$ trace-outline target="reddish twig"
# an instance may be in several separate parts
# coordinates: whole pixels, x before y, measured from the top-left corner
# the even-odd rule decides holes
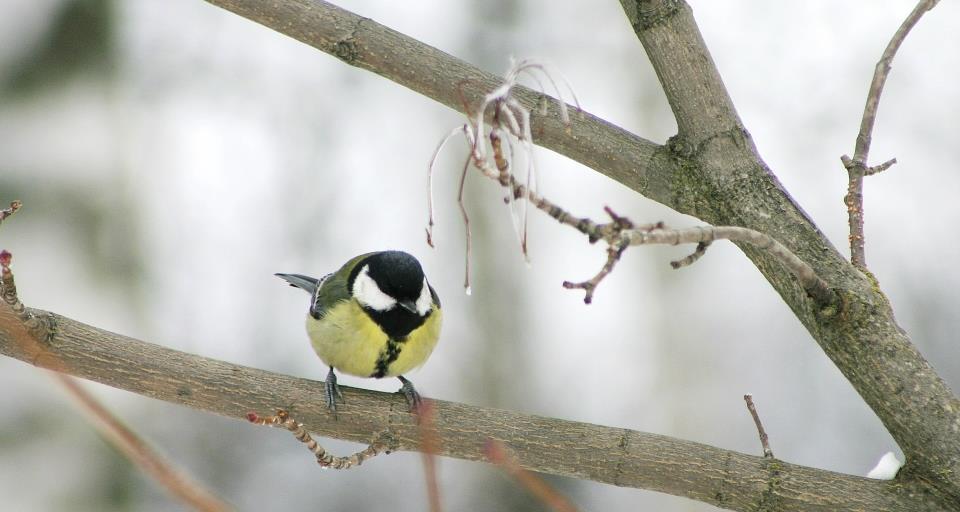
[[[857,139],[853,158],[843,154],[841,160],[848,173],[848,191],[843,200],[847,208],[850,233],[851,263],[858,268],[866,269],[864,244],[863,177],[885,170],[897,162],[895,158],[876,166],[871,167],[867,165],[870,147],[881,94],[891,68],[893,58],[910,31],[925,13],[937,5],[940,0],[921,0],[900,26],[888,44],[876,66],[869,90]]]
[[[770,446],[767,434],[763,426],[756,408],[751,394],[745,394],[743,398],[752,417],[759,434],[760,439],[764,456],[767,458],[774,458],[774,455]]]
[[[543,503],[555,511],[560,512],[574,512],[578,509],[564,496],[542,479],[533,473],[523,469],[515,459],[510,455],[502,442],[492,439],[488,439],[484,447],[484,454],[490,462],[498,466],[517,481],[524,488]]]
[[[418,425],[421,437],[421,452],[430,507],[430,512],[442,512],[442,506],[437,475],[437,469],[436,456],[441,448],[435,425],[436,413],[436,408],[431,400],[425,399],[421,403],[418,409]]]
[[[174,496],[195,510],[214,512],[231,510],[227,504],[179,471],[150,448],[148,444],[127,427],[114,415],[72,378],[56,370],[52,375],[100,432],[102,436],[142,471],[154,479]],[[19,299],[13,273],[11,269],[12,254],[5,250],[0,252],[0,291],[4,304],[16,313],[21,325],[8,330],[14,334],[16,342],[38,358],[45,356],[51,357],[45,347],[56,333],[55,328],[47,318],[31,314]],[[58,359],[48,366],[55,370],[66,369]]]
[[[391,453],[392,439],[390,435],[384,432],[378,433],[368,447],[349,456],[341,457],[335,456],[329,453],[318,443],[312,437],[304,428],[302,424],[296,421],[284,410],[277,410],[276,415],[272,416],[260,416],[254,412],[247,412],[247,418],[251,423],[285,429],[293,433],[295,438],[306,445],[316,458],[317,462],[321,467],[336,469],[347,469],[360,465],[365,461],[381,453]]]
[[[208,512],[216,512],[232,510],[229,505],[190,479],[167,462],[146,443],[82,387],[75,379],[60,373],[53,373],[56,379],[86,414],[90,420],[107,440],[145,473],[153,478],[182,502],[196,510]]]

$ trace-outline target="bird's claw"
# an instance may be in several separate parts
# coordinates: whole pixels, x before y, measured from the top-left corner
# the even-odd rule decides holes
[[[422,403],[422,399],[420,395],[416,390],[412,382],[401,376],[397,378],[402,381],[402,386],[399,391],[399,392],[403,394],[410,408],[410,412],[417,413]]]
[[[338,398],[343,403],[345,403],[342,393],[337,382],[337,378],[332,367],[331,367],[326,378],[325,385],[325,396],[328,409],[333,413],[336,414],[336,403]]]

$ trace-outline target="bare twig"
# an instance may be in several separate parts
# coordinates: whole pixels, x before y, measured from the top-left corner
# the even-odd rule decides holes
[[[301,424],[295,420],[284,410],[277,410],[276,415],[272,416],[260,416],[254,412],[247,412],[247,418],[251,423],[285,429],[293,433],[295,438],[306,445],[316,458],[318,464],[323,468],[342,469],[347,469],[360,465],[365,461],[381,453],[391,453],[391,436],[385,432],[378,433],[368,447],[349,456],[341,457],[335,456],[329,453],[318,443],[312,437]]]
[[[809,295],[822,304],[830,303],[834,298],[833,293],[823,279],[819,277],[811,267],[778,241],[769,235],[751,229],[734,226],[705,226],[683,229],[664,229],[661,224],[661,228],[650,230],[633,230],[624,233],[629,239],[629,245],[698,243],[710,242],[720,239],[749,243],[771,255],[787,268],[798,280],[800,284]]]
[[[426,230],[427,243],[430,247],[434,247],[433,236],[433,230],[435,223],[435,216],[433,200],[433,179],[435,166],[441,151],[448,142],[461,132],[465,132],[466,126],[458,126],[450,131],[442,140],[438,145],[431,158],[428,165],[428,224]]]
[[[675,270],[692,264],[701,258],[709,247],[712,241],[702,241],[697,244],[695,251],[686,257],[676,260],[670,262],[670,264]]]
[[[752,394],[744,394],[744,399],[758,431],[763,451],[764,457],[769,458],[774,458],[774,455],[770,446],[767,434],[763,426],[753,400]]]
[[[21,341],[35,348],[39,347],[41,342],[49,341],[55,333],[52,325],[43,317],[32,314],[19,299],[15,279],[10,267],[12,260],[12,254],[3,249],[0,253],[0,295],[5,303],[10,307],[27,330],[28,335]]]
[[[472,248],[472,235],[469,215],[466,208],[464,200],[465,183],[469,168],[470,159],[468,158],[464,164],[460,178],[458,189],[458,203],[465,229],[465,262],[464,289],[467,295],[471,295],[471,270]]]
[[[90,394],[74,379],[62,373],[53,373],[54,377],[64,388],[108,441],[145,473],[153,478],[182,502],[198,511],[215,512],[233,510],[225,502],[194,482],[184,474],[170,465],[143,440],[132,431]]]
[[[542,479],[536,475],[523,469],[515,459],[510,455],[502,442],[491,439],[484,445],[484,453],[488,460],[502,469],[513,478],[530,493],[553,510],[559,512],[574,512],[578,509],[564,496]]]
[[[568,281],[563,281],[562,286],[567,289],[583,289],[585,293],[583,300],[585,304],[591,304],[594,292],[599,283],[610,274],[620,259],[627,245],[615,243],[609,246],[607,250],[608,256],[606,262],[598,273],[594,277],[589,280],[575,283]]]
[[[565,288],[582,288],[587,291],[585,302],[590,303],[593,291],[599,283],[613,268],[626,247],[632,245],[698,243],[697,248],[693,254],[671,263],[674,269],[688,265],[699,259],[714,240],[723,239],[749,243],[765,251],[778,260],[795,275],[802,286],[814,299],[823,304],[830,303],[834,298],[833,293],[823,279],[819,277],[811,267],[774,238],[758,231],[736,226],[704,226],[679,230],[667,229],[662,222],[636,226],[628,220],[619,216],[608,207],[604,209],[613,220],[609,223],[599,224],[587,218],[577,218],[552,202],[526,189],[514,181],[510,181],[515,193],[521,195],[526,194],[534,205],[561,223],[573,227],[587,236],[591,244],[603,238],[609,245],[607,262],[598,274],[590,280],[580,283],[564,283]]]
[[[888,169],[893,165],[897,163],[897,158],[893,158],[876,166],[872,166],[865,169],[864,176],[870,176],[884,171]]]
[[[612,272],[628,245],[627,239],[622,236],[624,232],[634,228],[634,224],[628,219],[617,214],[610,207],[605,207],[605,212],[613,219],[608,225],[598,225],[584,222],[579,218],[575,226],[583,232],[593,226],[596,232],[592,234],[587,233],[591,242],[596,241],[600,236],[599,231],[605,231],[603,236],[608,242],[607,252],[608,256],[606,262],[599,272],[590,280],[577,283],[566,281],[562,283],[563,287],[569,289],[581,289],[585,290],[584,303],[590,304],[596,288],[603,279]],[[557,206],[551,204],[546,211],[552,215],[562,212]],[[546,206],[546,200],[542,199],[535,204]],[[565,215],[560,215],[559,217],[555,216],[558,220]],[[651,226],[647,229],[652,229],[656,226]]]
[[[893,58],[910,31],[925,13],[935,7],[940,0],[921,0],[900,26],[888,44],[876,66],[869,90],[859,131],[856,141],[853,159],[846,155],[841,156],[842,163],[849,173],[848,190],[844,200],[847,207],[850,231],[851,263],[862,270],[866,268],[864,244],[863,213],[863,177],[885,170],[895,163],[897,159],[892,159],[880,165],[872,167],[867,165],[870,147],[881,94],[892,65]]]
[[[471,237],[463,198],[466,175],[471,163],[484,176],[508,190],[507,202],[523,199],[562,223],[571,226],[587,236],[591,244],[602,239],[607,243],[607,260],[599,272],[589,280],[578,282],[564,281],[563,286],[568,289],[584,289],[584,303],[590,304],[598,284],[612,272],[629,245],[698,243],[696,250],[687,257],[671,262],[674,269],[692,264],[701,257],[714,239],[723,238],[750,243],[769,252],[795,274],[806,291],[820,303],[830,303],[834,295],[811,267],[773,238],[757,231],[738,227],[703,227],[690,230],[668,230],[660,223],[638,226],[606,207],[605,211],[611,218],[611,222],[599,224],[587,218],[575,217],[531,188],[532,165],[529,169],[526,182],[521,182],[514,173],[514,140],[532,160],[532,137],[530,133],[530,112],[510,95],[520,70],[537,67],[525,60],[509,69],[502,85],[486,95],[475,116],[469,117],[467,123],[450,132],[441,142],[430,161],[431,173],[439,151],[457,131],[462,131],[469,144],[470,154],[461,172],[458,198],[467,233],[467,256],[465,286],[469,293]],[[526,213],[518,230],[523,253],[526,258]],[[484,114],[489,107],[493,109],[488,135],[489,146],[484,142],[486,130]],[[433,218],[432,213],[427,229],[429,243]],[[561,103],[562,118],[568,119],[565,109]],[[429,208],[432,212],[432,199]]]
[[[232,510],[227,504],[179,471],[167,462],[144,441],[126,426],[94,397],[80,386],[73,378],[62,372],[68,370],[59,358],[50,354],[44,347],[57,333],[47,315],[35,315],[23,305],[18,296],[13,273],[10,268],[13,256],[4,249],[0,254],[2,298],[5,304],[13,310],[23,329],[10,329],[15,335],[15,342],[37,356],[37,361],[43,355],[47,367],[56,370],[52,375],[99,431],[103,437],[142,471],[154,479],[176,498],[196,510],[207,512],[216,512]]]
[[[19,200],[15,200],[11,202],[9,207],[4,209],[0,210],[0,222],[1,222],[18,211],[22,207],[22,202]]]

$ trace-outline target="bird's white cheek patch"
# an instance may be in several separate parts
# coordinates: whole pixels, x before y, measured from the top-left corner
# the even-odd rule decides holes
[[[395,299],[383,292],[369,275],[369,266],[365,265],[355,279],[353,286],[353,296],[363,305],[377,311],[386,311],[392,309],[397,303]]]
[[[426,278],[424,278],[420,295],[415,304],[417,312],[420,316],[425,316],[430,310],[432,306],[432,298]]]

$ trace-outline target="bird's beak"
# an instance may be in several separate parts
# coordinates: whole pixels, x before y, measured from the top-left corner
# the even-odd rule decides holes
[[[413,314],[417,314],[417,310],[416,306],[414,302],[409,300],[399,301],[398,304],[404,309]]]

